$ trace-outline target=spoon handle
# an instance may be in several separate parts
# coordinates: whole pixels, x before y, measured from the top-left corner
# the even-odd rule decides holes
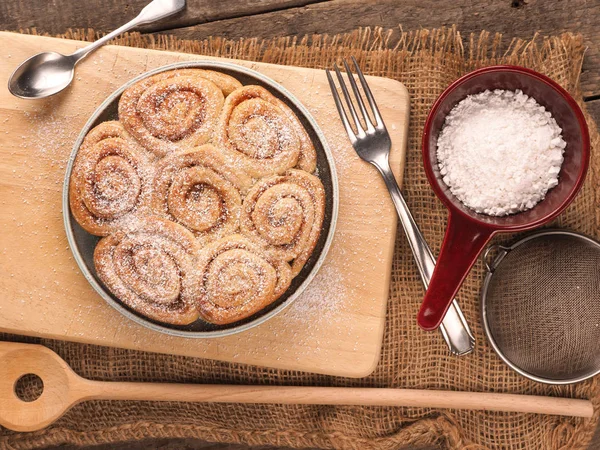
[[[89,53],[121,34],[140,25],[146,24],[163,19],[180,11],[185,7],[185,0],[154,0],[144,7],[138,16],[115,30],[87,46],[78,50],[71,55],[75,63],[86,57]]]
[[[94,399],[117,400],[208,402],[213,403],[288,404],[350,405],[395,406],[443,408],[517,412],[584,417],[591,417],[593,413],[592,403],[588,400],[512,394],[409,389],[377,388],[357,388],[289,386],[199,385],[120,382],[102,382],[85,380],[80,393],[80,401]]]

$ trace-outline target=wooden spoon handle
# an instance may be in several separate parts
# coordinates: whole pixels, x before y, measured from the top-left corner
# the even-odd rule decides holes
[[[593,417],[593,407],[591,401],[585,400],[526,395],[406,389],[275,386],[215,385],[197,385],[109,382],[91,382],[87,384],[89,391],[82,400],[89,399],[169,401],[209,402],[222,403],[303,404],[338,405],[402,406],[436,408],[463,409],[533,413],[582,417]]]

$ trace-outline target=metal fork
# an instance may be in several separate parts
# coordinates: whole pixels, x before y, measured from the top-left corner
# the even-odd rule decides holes
[[[375,125],[370,118],[356,82],[346,61],[343,62],[355,99],[364,120],[364,127],[357,113],[350,95],[338,66],[334,66],[338,81],[356,130],[354,130],[343,107],[339,94],[330,71],[326,70],[329,83],[338,112],[352,144],[359,157],[375,166],[381,174],[389,191],[413,253],[424,287],[427,288],[435,267],[435,260],[431,251],[415,221],[402,195],[389,164],[389,154],[391,147],[391,140],[372,94],[364,76],[359,67],[356,59],[352,57],[353,63],[364,93],[369,103],[371,112],[375,120]],[[454,300],[441,325],[440,330],[451,352],[456,355],[464,355],[473,352],[475,341],[464,316],[456,300]]]

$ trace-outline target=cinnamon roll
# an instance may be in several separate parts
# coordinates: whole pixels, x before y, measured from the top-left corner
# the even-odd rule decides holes
[[[292,261],[292,272],[295,277],[309,258],[317,243],[324,218],[325,204],[325,192],[321,181],[315,176],[301,170],[291,169],[285,175],[265,177],[252,187],[244,199],[241,218],[241,227],[242,233],[255,239],[274,253],[276,257],[286,261]]]
[[[159,162],[154,180],[151,204],[154,211],[184,225],[194,233],[202,245],[221,237],[238,231],[242,200],[241,194],[247,191],[252,181],[246,174],[228,166],[223,155],[209,143],[197,148],[172,153]]]
[[[297,118],[287,105],[275,97],[262,87],[249,85],[242,87],[234,91],[227,97],[216,128],[214,139],[217,144],[233,162],[252,176],[258,178],[266,175],[279,174],[290,168],[297,166],[304,170],[311,172],[316,169],[316,153],[309,136]]]
[[[92,129],[87,135],[78,151],[71,174],[69,189],[69,200],[72,214],[78,223],[91,234],[102,236],[109,234],[121,220],[135,213],[148,202],[149,186],[153,170],[146,152],[136,144],[118,122],[105,122]]]
[[[193,235],[181,225],[148,215],[128,227],[102,239],[98,244],[94,253],[94,263],[99,277],[112,293],[130,308],[154,320],[166,323],[184,325],[197,320],[198,314],[195,302],[198,298],[199,286],[194,265],[198,247]]]
[[[292,277],[289,264],[275,257],[268,251],[241,235],[232,235],[207,245],[200,253],[196,267],[200,284],[198,306],[201,317],[208,322],[216,324],[229,324],[248,317],[262,309],[280,297],[290,285]]]
[[[225,93],[230,92],[240,82],[225,74],[197,69],[185,69],[165,72],[143,79],[123,92],[119,104],[119,117],[126,129],[145,147],[160,157],[177,150],[191,148],[207,142],[212,134],[223,105]]]

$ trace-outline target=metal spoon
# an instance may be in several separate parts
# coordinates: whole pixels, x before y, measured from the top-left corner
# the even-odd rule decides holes
[[[93,51],[115,37],[135,27],[162,19],[181,11],[185,6],[185,0],[154,0],[142,9],[139,15],[131,21],[91,44],[67,56],[54,52],[46,52],[35,55],[25,61],[14,71],[9,80],[8,87],[10,92],[15,96],[26,99],[33,99],[44,98],[55,94],[66,88],[71,82],[73,78],[75,65]]]

